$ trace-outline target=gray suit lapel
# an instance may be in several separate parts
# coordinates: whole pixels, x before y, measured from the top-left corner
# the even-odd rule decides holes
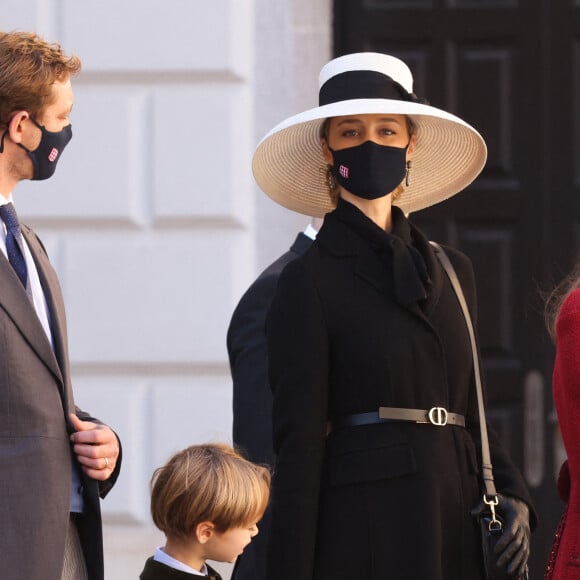
[[[60,382],[63,382],[62,374],[51,345],[39,320],[33,306],[10,264],[2,252],[0,252],[0,305],[12,319],[19,330],[39,357]],[[43,277],[39,263],[39,245],[29,233],[28,227],[22,226],[22,232],[37,266],[43,287],[48,300],[49,293],[43,281]],[[49,300],[49,306],[51,310],[51,316],[56,316],[52,310],[52,306]]]

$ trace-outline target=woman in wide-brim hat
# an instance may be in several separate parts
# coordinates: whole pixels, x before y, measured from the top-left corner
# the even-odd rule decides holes
[[[391,56],[374,53],[363,53],[343,56],[328,63],[320,73],[320,106],[291,117],[278,125],[265,136],[258,146],[253,159],[253,171],[258,185],[273,199],[285,207],[307,215],[321,217],[334,208],[328,189],[328,164],[321,147],[321,131],[326,120],[338,116],[369,114],[398,114],[410,117],[420,138],[417,142],[413,156],[412,178],[405,187],[405,195],[394,202],[406,213],[422,209],[449,198],[470,184],[483,168],[487,155],[485,143],[477,131],[456,116],[421,102],[412,92],[412,78],[410,70],[402,61]],[[387,73],[394,76],[398,80],[385,82]]]
[[[426,237],[404,215],[440,202],[466,187],[482,170],[486,157],[486,146],[478,132],[457,117],[419,101],[412,92],[412,76],[407,66],[397,58],[371,52],[338,57],[323,68],[320,77],[320,106],[285,120],[259,143],[252,164],[258,185],[277,202],[298,212],[326,218],[308,254],[288,265],[281,275],[267,324],[271,387],[274,393],[273,434],[277,457],[274,475],[268,577],[277,580],[334,580],[360,578],[375,580],[459,580],[484,578],[479,531],[471,512],[482,500],[477,455],[479,432],[472,360],[465,320],[451,286]],[[491,432],[490,444],[497,485],[506,516],[505,549],[499,561],[517,575],[524,571],[529,551],[529,496],[521,476]],[[447,247],[474,317],[476,313],[474,278],[469,259],[459,252]],[[444,426],[417,420],[417,413],[443,407],[452,419]]]

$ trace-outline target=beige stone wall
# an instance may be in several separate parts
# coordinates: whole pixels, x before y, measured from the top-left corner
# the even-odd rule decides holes
[[[5,0],[2,5],[2,30],[34,30],[80,56],[85,68],[74,84],[76,100],[72,117],[74,137],[50,182],[21,184],[13,195],[21,217],[38,231],[60,276],[67,305],[70,347],[77,404],[111,425],[123,439],[123,470],[117,486],[103,503],[107,580],[136,578],[145,559],[163,539],[149,521],[148,484],[152,471],[175,451],[194,442],[231,439],[231,384],[225,346],[225,331],[236,302],[257,273],[286,248],[309,220],[278,207],[256,188],[251,173],[251,157],[256,143],[275,123],[296,112],[316,105],[318,69],[330,56],[331,12],[330,0],[212,0],[137,0],[87,2],[76,0]],[[231,566],[220,567],[227,577]]]

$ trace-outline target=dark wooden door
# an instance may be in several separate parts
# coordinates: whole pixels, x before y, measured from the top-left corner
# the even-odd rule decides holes
[[[542,293],[571,268],[580,247],[580,0],[335,0],[335,55],[370,49],[399,56],[409,64],[415,75],[415,92],[432,104],[455,113],[476,127],[488,143],[489,155],[485,170],[475,183],[455,198],[412,216],[432,239],[453,244],[471,257],[476,272],[479,300],[479,333],[489,399],[489,417],[528,482],[541,521],[532,542],[531,579],[541,580],[562,505],[556,494],[555,476],[563,458],[551,397],[553,349],[544,326]]]

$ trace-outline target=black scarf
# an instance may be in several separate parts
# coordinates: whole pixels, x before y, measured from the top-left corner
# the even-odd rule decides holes
[[[431,287],[431,282],[423,256],[414,246],[410,226],[402,210],[396,206],[392,206],[392,232],[387,232],[381,228],[354,205],[344,200],[340,197],[334,215],[368,243],[392,276],[393,287],[396,301],[401,305],[408,306],[414,303],[419,303],[425,300]]]

